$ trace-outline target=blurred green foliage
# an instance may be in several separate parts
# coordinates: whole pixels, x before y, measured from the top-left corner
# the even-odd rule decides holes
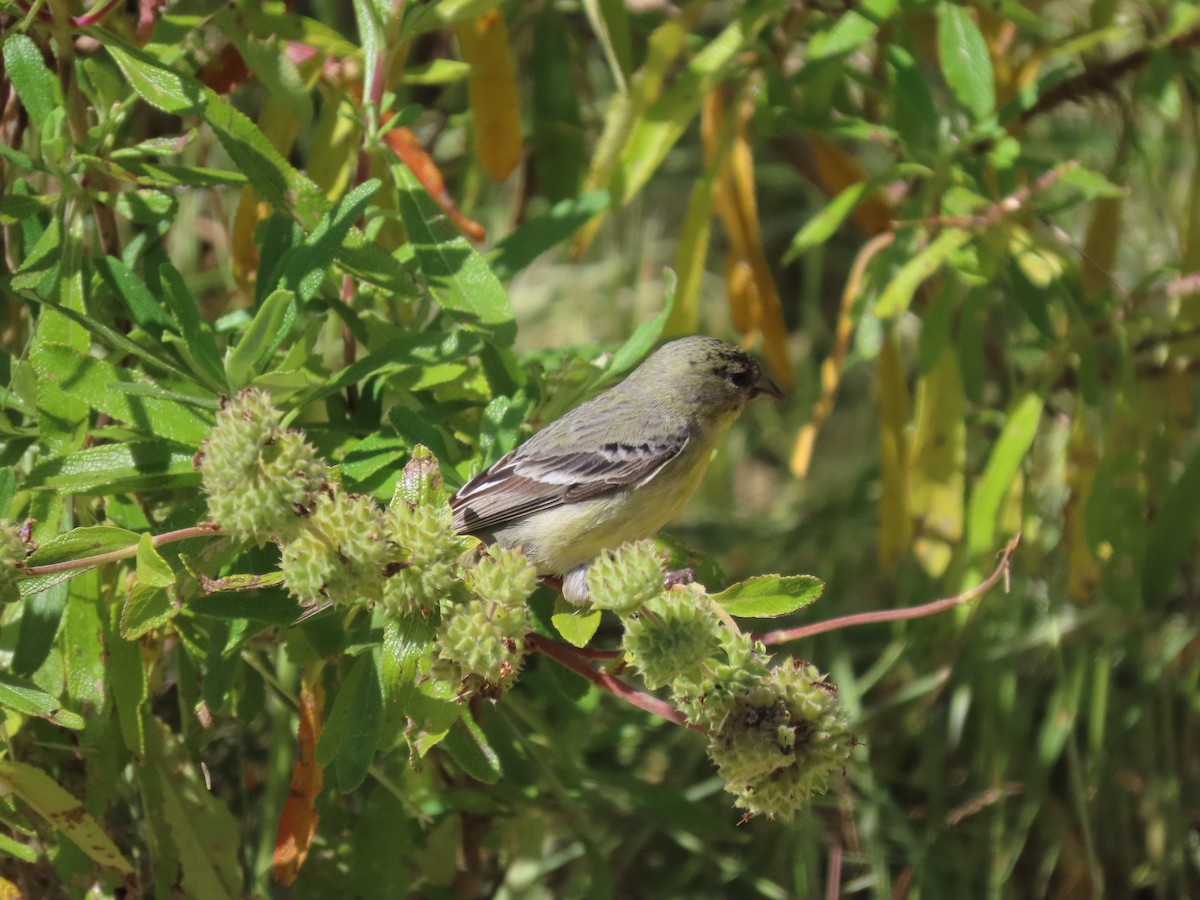
[[[0,0],[0,297],[3,301],[0,513],[27,529],[34,577],[5,585],[0,654],[4,757],[0,762],[0,877],[25,896],[192,896],[809,897],[1180,897],[1200,895],[1200,436],[1196,414],[1200,316],[1200,165],[1197,161],[1200,14],[1179,0],[959,4],[945,0],[865,0],[859,4],[546,2],[276,3],[75,4]],[[419,444],[431,449],[452,487],[636,362],[664,334],[741,334],[792,389],[788,404],[753,410],[725,444],[671,538],[711,590],[764,571],[809,572],[826,582],[821,617],[908,606],[978,584],[1011,534],[1022,532],[1008,591],[934,618],[834,631],[787,646],[836,682],[860,743],[840,785],[792,821],[738,820],[697,735],[615,698],[537,653],[499,704],[398,692],[431,628],[415,616],[403,628],[327,612],[304,619],[277,579],[278,554],[212,537],[193,461],[225,395],[260,386],[354,491],[387,501]],[[288,794],[311,800],[320,819],[290,820],[295,848],[316,828],[304,865],[277,838]],[[539,630],[552,634],[547,591],[532,600]],[[618,643],[606,619],[594,644]]]

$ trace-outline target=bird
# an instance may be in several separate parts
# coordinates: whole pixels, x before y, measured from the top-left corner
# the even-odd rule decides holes
[[[783,394],[754,358],[736,346],[710,337],[694,336],[673,340],[660,347],[619,383],[559,417],[462,486],[450,500],[453,531],[502,547],[522,550],[542,577],[561,580],[563,597],[578,606],[588,603],[587,568],[598,556],[625,543],[654,536],[680,510],[704,476],[716,442],[754,398],[764,395],[782,400]]]

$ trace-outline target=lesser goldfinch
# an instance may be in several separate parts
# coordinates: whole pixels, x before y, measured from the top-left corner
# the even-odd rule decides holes
[[[509,548],[521,548],[540,574],[562,578],[564,597],[579,604],[587,599],[587,567],[600,553],[630,541],[652,536],[677,513],[702,480],[716,441],[753,398],[763,394],[782,399],[780,389],[763,373],[757,361],[733,345],[707,337],[689,337],[669,342],[650,356],[623,381],[563,415],[464,485],[450,500],[455,531]]]

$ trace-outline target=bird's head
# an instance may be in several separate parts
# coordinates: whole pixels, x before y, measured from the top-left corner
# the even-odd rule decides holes
[[[687,337],[665,344],[643,362],[627,379],[641,390],[656,392],[664,406],[672,410],[716,422],[729,422],[739,414],[749,401],[760,395],[782,399],[783,393],[763,372],[758,361],[734,345],[708,337]]]

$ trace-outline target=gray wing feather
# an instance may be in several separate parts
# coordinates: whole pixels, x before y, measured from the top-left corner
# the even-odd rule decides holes
[[[583,500],[643,481],[683,451],[689,441],[689,431],[684,422],[673,428],[659,426],[654,435],[636,443],[605,439],[604,435],[596,434],[594,448],[579,449],[592,443],[577,432],[571,446],[562,446],[554,439],[564,430],[556,427],[565,420],[559,420],[463,486],[449,502],[453,511],[453,527],[461,533],[483,535],[530,514],[565,504]]]

